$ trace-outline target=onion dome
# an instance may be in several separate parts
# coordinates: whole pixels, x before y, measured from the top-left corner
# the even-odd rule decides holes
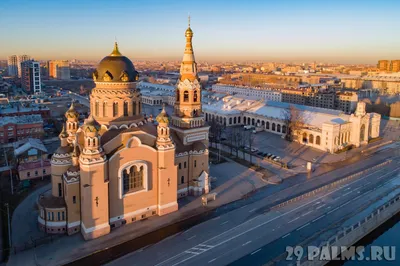
[[[193,32],[191,28],[190,29],[190,25],[185,32],[185,37],[193,37]]]
[[[57,155],[70,155],[71,151],[72,153],[73,147],[69,146],[61,146],[54,152],[53,156],[58,157]]]
[[[65,114],[65,116],[67,119],[70,118],[77,118],[79,117],[79,113],[75,110],[74,102],[72,102],[70,107]]]
[[[165,110],[165,105],[163,105],[163,108],[159,115],[156,118],[157,122],[160,123],[164,123],[168,124],[169,122],[169,117]]]
[[[134,82],[138,80],[139,76],[138,72],[136,71],[134,66],[131,60],[121,54],[118,48],[117,42],[115,42],[114,48],[112,52],[109,56],[104,57],[100,62],[97,68],[93,74],[93,80],[96,82]]]
[[[68,136],[68,134],[65,129],[65,125],[64,124],[61,132],[59,135],[60,138],[67,138]]]
[[[92,115],[90,115],[85,121],[83,127],[82,125],[82,129],[85,133],[88,132],[98,132],[99,130],[99,125],[94,119]]]

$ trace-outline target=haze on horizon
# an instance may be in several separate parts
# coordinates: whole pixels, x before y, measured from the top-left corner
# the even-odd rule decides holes
[[[117,0],[111,1],[99,0],[71,1],[23,0],[19,1],[1,0],[0,5],[0,34],[1,38],[0,59],[4,59],[13,54],[28,54],[37,60],[66,59],[99,60],[111,52],[116,37],[122,53],[133,60],[179,60],[184,50],[184,32],[187,27],[187,16],[189,11],[192,19],[191,26],[194,32],[194,47],[197,61],[320,61],[336,63],[365,63],[374,64],[380,59],[400,59],[400,35],[396,33],[400,26],[400,20],[396,19],[400,8],[400,2],[395,0],[365,1],[323,1],[305,0],[259,1],[255,0],[241,1],[232,0],[228,2],[219,0],[189,1],[151,1],[141,0],[131,1]]]

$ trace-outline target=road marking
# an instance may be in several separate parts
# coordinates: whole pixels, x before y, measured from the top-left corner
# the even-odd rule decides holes
[[[349,187],[344,190],[348,190],[352,188],[350,187]]]
[[[336,208],[328,212],[328,214],[329,214],[337,210],[338,209],[340,208],[338,207],[336,207]]]
[[[325,214],[313,220],[312,222],[315,222],[320,219],[324,217],[325,215]]]
[[[219,225],[223,225],[229,222],[230,221],[226,221],[222,223]]]
[[[300,218],[298,217],[297,217],[294,219],[289,221],[288,223],[290,223]]]
[[[253,241],[249,241],[243,244],[241,245],[244,246],[252,242]]]
[[[349,201],[345,203],[340,206],[341,207],[342,207],[350,203],[352,201]],[[353,200],[354,200],[354,199],[353,198]]]
[[[326,197],[331,194],[343,188],[337,188],[313,200],[286,212],[275,217],[250,228],[240,233],[222,241],[214,245],[214,247],[219,246],[234,239],[260,227],[271,222],[291,213],[297,211],[297,210],[313,203],[321,199]],[[203,242],[204,243],[212,240],[222,236],[223,235],[233,231],[237,228],[245,224],[249,224],[253,220],[258,218],[262,216],[259,215],[249,220],[230,229]],[[155,265],[156,266],[164,264],[180,256],[186,252],[182,252],[169,258]],[[367,177],[383,170],[378,170],[356,180],[350,183],[349,185],[353,183],[361,181]],[[194,255],[189,257],[181,260],[173,265],[176,265],[184,262],[198,255],[199,254]],[[400,169],[400,166],[394,170],[384,175],[390,174]],[[295,220],[299,218],[293,219]]]
[[[341,197],[341,195],[337,196],[339,197],[332,199],[335,200],[342,198]]]
[[[207,263],[210,263],[216,260],[218,258],[215,258],[211,260]]]
[[[253,255],[262,250],[261,249],[261,248],[251,253],[251,255]]]
[[[349,194],[353,192],[351,191],[348,192],[342,195],[345,196]]]
[[[221,218],[219,215],[218,217],[216,217],[210,220],[217,220]]]
[[[189,250],[184,251],[187,253],[196,254],[194,255],[198,255],[201,253],[191,251]]]
[[[282,239],[287,237],[291,234],[289,233],[285,235],[282,237]]]
[[[308,223],[304,225],[296,230],[297,231],[298,231],[304,228],[310,224],[311,223]]]
[[[190,240],[196,237],[196,235],[193,236],[187,239],[188,240]]]
[[[319,209],[327,205],[325,204],[319,206],[315,209]]]
[[[255,208],[249,211],[250,213],[255,211],[257,209]]]
[[[301,215],[304,216],[312,212],[312,210],[307,212],[303,214]]]
[[[203,246],[210,249],[214,247],[214,246],[202,244],[197,245],[199,246]]]
[[[353,201],[363,196],[364,195],[361,195],[357,196],[357,197],[353,199]],[[360,193],[359,191],[358,193]]]

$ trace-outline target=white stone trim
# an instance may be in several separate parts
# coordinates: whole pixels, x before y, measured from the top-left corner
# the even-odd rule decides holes
[[[77,226],[81,224],[81,221],[80,220],[75,222],[69,223],[67,225],[68,229],[69,228]]]
[[[158,205],[158,208],[161,210],[167,208],[172,207],[178,204],[176,201],[175,202],[171,202],[167,204],[162,205]]]
[[[86,233],[90,233],[95,231],[98,230],[108,227],[109,227],[109,223],[105,223],[94,226],[95,227],[86,228],[83,222],[81,224],[81,230],[83,230],[85,234]]]
[[[118,187],[119,199],[120,199],[140,193],[149,191],[148,190],[149,177],[148,170],[148,164],[146,161],[140,160],[134,160],[136,161],[131,161],[124,164],[119,167],[118,172]],[[123,194],[123,182],[122,173],[124,169],[134,166],[135,165],[139,166],[138,167],[142,166],[144,167],[143,182],[143,189],[125,194]]]
[[[52,227],[56,227],[65,226],[66,225],[66,221],[47,221],[47,222],[39,216],[38,217],[38,222],[43,225],[46,226]]]
[[[138,216],[137,215],[148,211],[152,211],[156,209],[157,207],[157,205],[155,205],[148,207],[144,208],[128,213],[124,214],[114,217],[110,218],[110,223],[112,223],[122,219],[134,216]]]

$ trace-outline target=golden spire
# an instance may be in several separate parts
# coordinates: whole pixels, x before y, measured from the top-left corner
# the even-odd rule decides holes
[[[115,40],[114,48],[111,54],[109,55],[112,56],[122,56],[122,55],[119,50],[118,48],[118,44]]]
[[[59,136],[62,138],[67,138],[68,136],[68,134],[65,129],[65,125],[63,123],[63,127],[61,132]]]

